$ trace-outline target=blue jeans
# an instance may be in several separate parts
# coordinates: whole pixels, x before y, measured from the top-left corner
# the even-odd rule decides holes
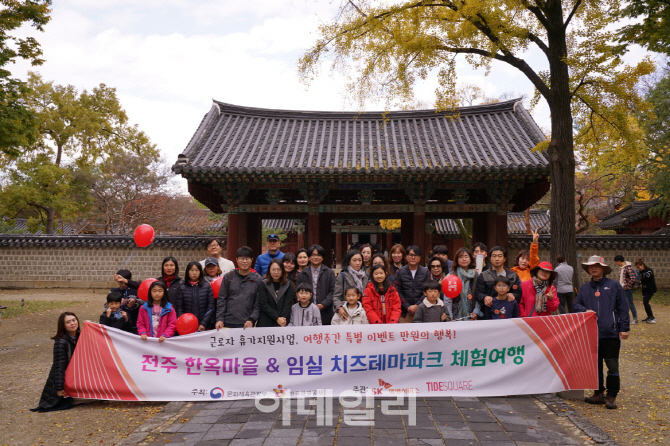
[[[635,307],[633,299],[633,290],[631,289],[629,290],[624,290],[628,303],[629,308],[632,314],[634,319],[638,319],[637,312],[636,307]]]

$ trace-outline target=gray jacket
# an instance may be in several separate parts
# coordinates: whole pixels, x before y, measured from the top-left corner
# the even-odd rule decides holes
[[[257,285],[265,286],[260,275],[253,271],[245,276],[241,275],[237,269],[224,275],[221,285],[217,301],[217,306],[216,321],[224,322],[224,326],[231,325],[244,325],[248,320],[255,324],[259,317],[259,305],[257,295]]]
[[[347,271],[342,271],[336,278],[333,296],[333,307],[336,312],[342,305],[346,304],[344,293],[345,290],[350,287],[356,287],[356,282],[352,274]],[[362,294],[369,281],[369,278],[366,273],[361,282],[363,287],[361,291]]]
[[[346,304],[344,308],[345,308],[348,314],[348,319],[345,321],[341,319],[340,314],[336,312],[332,320],[331,325],[350,325],[365,324],[369,324],[366,313],[360,301],[357,306],[357,307],[352,310]]]
[[[295,303],[292,308],[290,319],[288,326],[318,326],[322,325],[321,316],[321,312],[316,304],[312,303],[306,308],[301,307],[300,303]]]
[[[451,319],[450,313],[446,304],[439,297],[436,304],[432,304],[426,299],[421,303],[418,306],[415,312],[413,322],[418,323],[441,322],[442,315],[446,314],[447,318],[446,321],[450,321]]]
[[[573,273],[573,269],[567,262],[563,262],[556,266],[555,270],[557,273],[557,277],[554,283],[556,287],[558,293],[567,293],[574,292],[574,288],[572,283]]]

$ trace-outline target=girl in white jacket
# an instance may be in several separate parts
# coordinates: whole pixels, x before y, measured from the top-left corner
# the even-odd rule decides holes
[[[331,322],[331,325],[344,325],[365,324],[369,323],[364,309],[360,301],[362,297],[361,291],[355,287],[348,287],[344,293],[346,304],[342,306],[346,311],[348,315],[348,319],[344,320],[340,317],[339,313],[336,312]]]

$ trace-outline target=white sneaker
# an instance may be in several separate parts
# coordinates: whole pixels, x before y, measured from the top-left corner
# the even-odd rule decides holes
[[[645,322],[650,324],[654,324],[656,323],[655,318],[651,319],[652,318],[648,318]]]
[[[638,319],[634,319],[631,321],[631,325],[635,325],[638,324]]]

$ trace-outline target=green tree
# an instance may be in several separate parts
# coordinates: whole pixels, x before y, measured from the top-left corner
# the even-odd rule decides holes
[[[521,72],[537,89],[534,101],[545,100],[551,113],[551,139],[536,149],[547,149],[550,162],[551,203],[556,212],[551,212],[551,257],[563,252],[571,265],[576,265],[575,208],[575,161],[573,131],[573,117],[584,120],[583,115],[596,115],[627,139],[630,135],[626,118],[632,106],[643,107],[643,102],[635,89],[627,88],[653,69],[651,62],[646,60],[632,67],[626,66],[620,58],[621,47],[610,29],[613,12],[620,11],[622,4],[617,0],[594,2],[555,0],[420,0],[385,2],[351,0],[343,4],[336,20],[321,26],[318,41],[299,61],[299,72],[306,83],[316,75],[322,58],[332,57],[332,69],[344,72],[354,78],[348,88],[361,106],[369,98],[386,98],[389,106],[414,99],[414,85],[436,71],[439,83],[436,93],[436,107],[444,111],[458,104],[456,85],[456,57],[462,55],[473,67],[490,69],[493,61],[505,63]],[[528,58],[531,46],[547,68],[535,69]]]
[[[0,152],[17,156],[19,147],[30,144],[35,141],[35,128],[37,122],[32,112],[27,108],[23,98],[27,90],[25,83],[12,77],[7,67],[18,59],[22,59],[30,61],[32,65],[40,65],[44,61],[40,58],[42,52],[37,41],[32,37],[23,38],[12,36],[12,32],[27,24],[42,32],[44,26],[49,20],[51,0],[0,0]]]
[[[635,22],[622,28],[620,35],[622,41],[636,43],[641,45],[652,51],[668,54],[670,54],[670,1],[666,0],[629,0],[626,8],[621,11],[621,16],[627,18],[632,18]]]
[[[650,172],[649,177],[649,186],[654,195],[661,197],[661,203],[652,210],[652,215],[670,216],[670,64],[665,70],[665,76],[654,86],[649,91],[646,98],[653,106],[653,114],[650,118],[643,121],[643,126],[646,132],[646,141],[652,153],[648,168]]]
[[[114,89],[102,84],[90,91],[79,92],[72,86],[62,86],[43,81],[39,75],[31,73],[28,80],[29,91],[25,98],[25,103],[38,120],[38,137],[34,144],[22,147],[21,152],[15,156],[6,155],[1,159],[5,169],[1,196],[4,215],[12,217],[20,213],[32,212],[41,223],[46,233],[53,234],[56,215],[66,220],[87,210],[91,201],[90,192],[93,167],[100,165],[110,158],[125,153],[134,153],[146,167],[158,159],[158,152],[146,135],[135,126],[130,125]]]

